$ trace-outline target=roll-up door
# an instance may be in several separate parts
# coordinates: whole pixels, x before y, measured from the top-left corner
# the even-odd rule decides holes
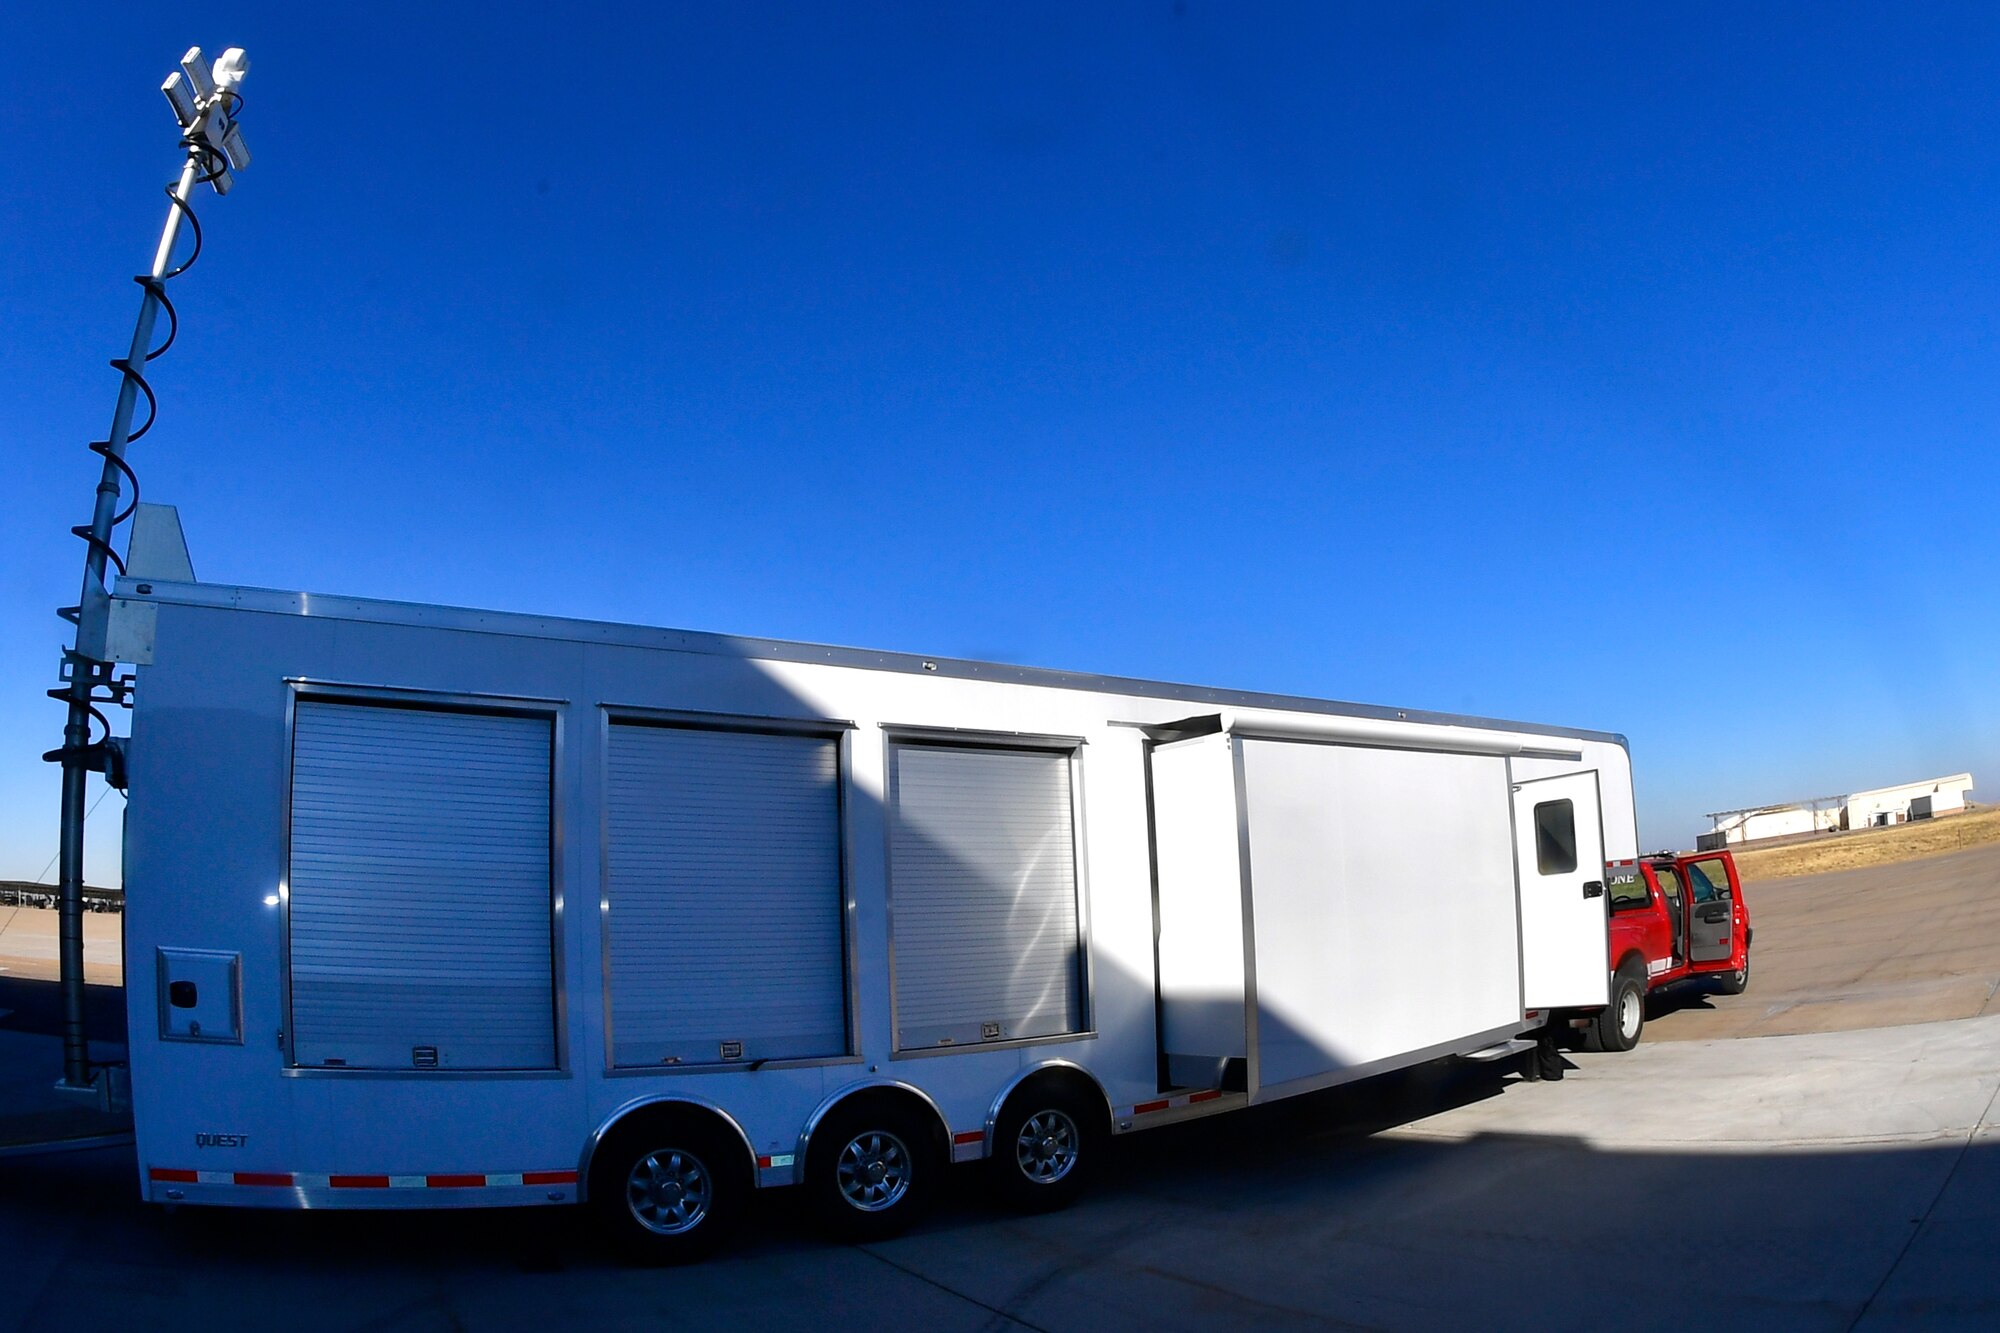
[[[1083,1017],[1076,862],[1069,752],[900,742],[891,747],[889,783],[896,1044],[905,1049],[1057,1035],[1081,1030]]]
[[[290,978],[294,1060],[301,1066],[547,1068],[556,1064],[551,918],[551,718],[300,700],[295,714],[289,883]]]
[[[631,1066],[844,1055],[848,1048],[844,978],[838,741],[834,737],[620,723],[610,727],[608,855],[610,1029],[614,1064]]]

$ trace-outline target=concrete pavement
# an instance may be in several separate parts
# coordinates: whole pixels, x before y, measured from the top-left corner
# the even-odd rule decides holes
[[[0,1243],[11,1262],[0,1324],[226,1329],[593,1327],[1010,1329],[1445,1328],[1595,1329],[1996,1327],[2000,1317],[2000,1139],[1992,1114],[2000,1077],[2000,1018],[1909,1028],[1647,1047],[1626,1055],[1579,1055],[1564,1082],[1531,1086],[1486,1067],[1446,1067],[1119,1140],[1093,1193],[1067,1214],[1023,1219],[992,1212],[968,1172],[932,1221],[893,1243],[846,1249],[813,1237],[788,1190],[759,1197],[754,1231],[737,1250],[692,1270],[634,1271],[609,1263],[571,1212],[343,1214],[249,1213],[141,1207],[129,1151],[0,1163]]]
[[[864,1249],[833,1246],[811,1233],[790,1190],[761,1195],[745,1243],[709,1264],[678,1271],[629,1270],[608,1261],[574,1211],[304,1214],[142,1207],[129,1148],[0,1160],[0,1327],[316,1328],[688,1327],[802,1329],[881,1324],[919,1329],[1147,1330],[1296,1327],[1595,1329],[2000,1327],[2000,1012],[2000,848],[1749,888],[1758,934],[1752,990],[1740,998],[1670,992],[1634,1053],[1577,1056],[1562,1083],[1528,1085],[1489,1067],[1435,1066],[1364,1086],[1119,1140],[1094,1191],[1072,1212],[1018,1219],[989,1208],[975,1171],[961,1170],[937,1215],[905,1238]],[[0,975],[0,1080],[38,1094],[55,1075],[53,987]],[[112,992],[92,988],[100,1059],[123,1030]],[[39,919],[9,932],[36,967]]]
[[[1776,1035],[1930,1022],[2000,1013],[2000,844],[1922,860],[1745,886],[1755,932],[1752,989],[1736,998],[1714,994],[1698,983],[1671,989],[1653,998],[1645,1042],[1731,1036]]]

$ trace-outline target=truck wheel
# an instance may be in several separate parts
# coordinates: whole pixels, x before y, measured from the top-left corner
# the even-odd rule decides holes
[[[1628,966],[1613,976],[1610,1002],[1596,1017],[1588,1034],[1590,1045],[1597,1050],[1622,1052],[1631,1050],[1638,1044],[1645,1020],[1645,987],[1642,974]]]
[[[590,1200],[601,1225],[619,1248],[638,1262],[665,1264],[686,1263],[710,1254],[734,1227],[750,1187],[742,1146],[730,1143],[717,1126],[695,1113],[652,1114],[629,1126],[621,1125],[595,1154],[590,1176]]]
[[[993,1151],[987,1163],[996,1194],[1009,1206],[1027,1212],[1045,1212],[1067,1207],[1083,1192],[1102,1142],[1100,1108],[1095,1112],[1085,1099],[1061,1083],[1045,1081],[1011,1095],[994,1124]]]
[[[1734,971],[1717,975],[1715,979],[1720,994],[1737,995],[1746,992],[1750,976],[1750,956],[1746,948],[1743,967]]]
[[[873,1100],[838,1108],[813,1131],[804,1181],[823,1226],[837,1238],[855,1242],[880,1241],[904,1231],[926,1210],[943,1171],[930,1126],[912,1112],[891,1101]]]

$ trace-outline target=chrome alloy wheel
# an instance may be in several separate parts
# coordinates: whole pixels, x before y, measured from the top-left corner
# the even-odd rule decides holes
[[[1643,995],[1635,989],[1626,989],[1619,997],[1617,1018],[1619,1034],[1627,1041],[1635,1040],[1639,1033],[1643,1016]]]
[[[1074,1122],[1063,1112],[1051,1109],[1036,1113],[1025,1121],[1017,1137],[1015,1148],[1016,1161],[1023,1176],[1036,1184],[1052,1184],[1066,1176],[1075,1165],[1078,1158],[1080,1135]]]
[[[692,1231],[707,1218],[713,1203],[713,1181],[705,1164],[691,1153],[678,1149],[663,1149],[640,1158],[631,1169],[626,1184],[626,1200],[633,1217],[648,1230],[661,1235],[680,1235]]]
[[[910,1152],[901,1139],[886,1131],[868,1130],[851,1139],[841,1150],[836,1166],[836,1185],[847,1203],[863,1212],[880,1212],[891,1208],[903,1199],[909,1190],[913,1170]]]

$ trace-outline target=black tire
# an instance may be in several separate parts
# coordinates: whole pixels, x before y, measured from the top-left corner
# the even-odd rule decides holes
[[[1591,1050],[1622,1052],[1632,1050],[1638,1043],[1644,1026],[1646,989],[1643,970],[1628,963],[1612,977],[1610,1003],[1595,1016],[1586,1034],[1586,1047]]]
[[[836,1108],[813,1130],[806,1164],[805,1187],[822,1226],[837,1239],[858,1243],[882,1240],[903,1232],[926,1212],[941,1182],[945,1163],[933,1125],[913,1109],[887,1098],[871,1098]]]
[[[594,1155],[590,1175],[590,1203],[601,1228],[618,1249],[637,1263],[676,1264],[698,1260],[713,1252],[734,1230],[747,1203],[753,1168],[742,1146],[709,1117],[693,1111],[661,1111],[641,1114],[616,1127]]]
[[[1011,1094],[994,1124],[992,1152],[986,1164],[994,1192],[1005,1205],[1023,1212],[1047,1212],[1067,1207],[1081,1195],[1093,1174],[1106,1137],[1105,1114],[1101,1100],[1094,1101],[1063,1081],[1042,1079]]]
[[[1715,975],[1714,980],[1718,992],[1727,995],[1738,995],[1746,992],[1750,978],[1750,956],[1746,947],[1743,967],[1735,971]]]

